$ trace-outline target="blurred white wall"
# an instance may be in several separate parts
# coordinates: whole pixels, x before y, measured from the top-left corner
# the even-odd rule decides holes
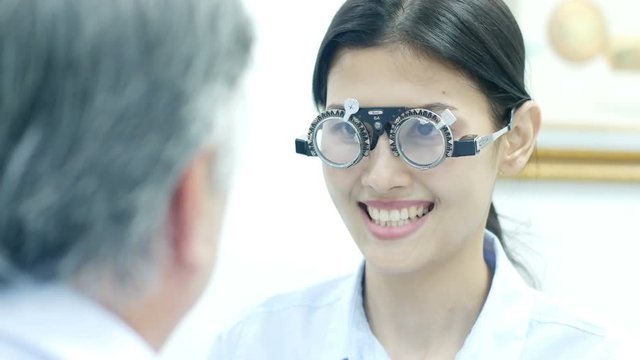
[[[254,18],[257,38],[253,64],[247,80],[247,97],[242,114],[246,125],[242,130],[243,147],[228,211],[215,278],[199,304],[186,319],[165,348],[165,359],[196,359],[205,357],[215,334],[239,316],[241,312],[273,294],[297,288],[353,271],[361,258],[325,191],[319,160],[295,155],[293,138],[304,133],[315,114],[311,99],[311,76],[317,49],[327,26],[342,0],[303,1],[295,0],[245,0]],[[532,260],[545,291],[563,298],[588,312],[624,327],[634,328],[639,321],[640,286],[634,275],[640,274],[640,236],[638,230],[640,215],[640,184],[558,183],[539,181],[502,181],[496,190],[495,201],[498,211],[510,218],[503,222],[513,237],[526,241],[538,255]]]

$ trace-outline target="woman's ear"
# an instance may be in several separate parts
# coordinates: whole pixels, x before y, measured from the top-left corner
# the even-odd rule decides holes
[[[536,102],[529,100],[520,106],[514,114],[512,128],[505,136],[502,159],[500,165],[500,172],[511,177],[521,171],[527,163],[534,150],[538,133],[540,128],[541,118],[540,108]]]

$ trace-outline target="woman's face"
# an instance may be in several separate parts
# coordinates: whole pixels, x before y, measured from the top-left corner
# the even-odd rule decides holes
[[[328,189],[333,201],[355,241],[367,260],[367,266],[386,272],[403,273],[459,262],[464,263],[471,257],[481,257],[483,233],[498,169],[498,162],[501,152],[499,141],[472,157],[448,158],[436,168],[422,171],[412,168],[400,158],[392,155],[386,132],[379,140],[377,147],[352,168],[340,169],[324,165],[323,172]],[[362,107],[400,106],[405,107],[424,107],[430,104],[443,104],[453,112],[457,119],[451,128],[455,139],[468,134],[486,135],[495,131],[488,100],[472,82],[459,72],[440,62],[411,52],[399,47],[376,47],[363,49],[348,49],[339,53],[328,75],[327,107],[341,107],[346,98],[356,98]]]

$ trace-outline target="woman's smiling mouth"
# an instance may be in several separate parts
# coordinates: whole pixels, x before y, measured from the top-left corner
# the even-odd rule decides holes
[[[412,206],[408,208],[394,209],[381,209],[367,205],[367,211],[371,219],[377,224],[383,226],[403,226],[409,223],[410,221],[423,216],[429,211],[425,206]]]
[[[426,220],[428,214],[433,210],[434,206],[433,202],[417,201],[367,201],[359,203],[366,224],[370,232],[376,237],[380,239],[387,240],[397,239],[405,237],[417,230]]]

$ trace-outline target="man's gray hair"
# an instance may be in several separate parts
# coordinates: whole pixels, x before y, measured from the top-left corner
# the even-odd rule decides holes
[[[0,286],[34,281],[71,280],[87,273],[99,278],[107,273],[126,286],[145,281],[157,268],[152,239],[165,218],[173,191],[189,159],[213,137],[224,138],[220,125],[229,119],[193,113],[194,104],[206,92],[214,97],[206,107],[213,109],[224,108],[247,63],[252,40],[251,27],[240,3],[230,0],[0,0]]]

